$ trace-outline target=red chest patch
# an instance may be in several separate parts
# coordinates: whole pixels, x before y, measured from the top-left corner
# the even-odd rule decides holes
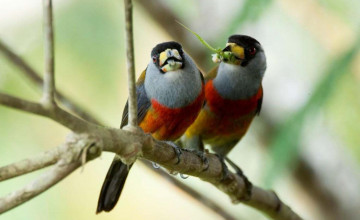
[[[151,100],[152,105],[151,109],[146,115],[144,119],[140,124],[143,130],[148,133],[152,133],[155,138],[161,140],[174,140],[179,138],[185,131],[195,120],[199,113],[202,107],[205,96],[204,93],[204,88],[201,93],[196,100],[187,106],[180,108],[169,108],[160,104],[160,103],[155,100]]]
[[[212,79],[206,83],[205,90],[207,91],[205,92],[206,96],[207,104],[210,108],[212,112],[219,116],[224,115],[228,117],[237,117],[242,116],[248,114],[257,109],[259,100],[260,100],[263,94],[261,86],[256,94],[248,99],[240,100],[231,100],[222,98],[215,88]]]

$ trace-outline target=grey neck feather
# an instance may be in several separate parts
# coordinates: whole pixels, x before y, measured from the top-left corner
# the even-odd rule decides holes
[[[185,62],[185,68],[174,71],[170,71],[162,74],[151,60],[146,71],[145,84],[145,88],[147,95],[149,99],[154,99],[160,103],[170,108],[177,108],[184,107],[188,105],[194,101],[199,95],[201,91],[202,87],[202,83],[200,73],[197,67],[190,57],[184,52]]]
[[[235,65],[222,62],[219,66],[217,75],[213,82],[214,86],[221,96],[224,98],[232,100],[245,99],[250,97],[256,94],[261,84],[262,79],[266,69],[266,59],[263,51],[259,51],[253,59],[249,62],[247,66],[243,67],[239,65]]]

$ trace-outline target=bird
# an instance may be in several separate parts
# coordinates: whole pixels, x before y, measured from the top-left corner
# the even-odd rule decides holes
[[[228,38],[226,46],[222,51],[226,56],[219,60],[217,55],[213,61],[221,63],[211,70],[205,77],[205,103],[198,117],[181,138],[181,145],[185,148],[204,152],[204,145],[209,145],[212,150],[224,161],[224,159],[236,170],[238,174],[245,178],[249,198],[251,191],[251,184],[241,171],[227,156],[234,147],[246,133],[254,117],[260,113],[263,97],[262,81],[267,65],[264,51],[260,43],[255,39],[246,35],[233,35]]]
[[[147,67],[141,74],[136,83],[138,119],[138,126],[146,133],[150,133],[155,139],[163,141],[174,141],[181,137],[186,130],[196,119],[203,105],[205,94],[204,78],[197,66],[190,56],[186,53],[179,42],[171,41],[158,44],[151,50],[151,59]],[[124,187],[125,182],[132,164],[128,166],[122,162],[119,156],[115,155],[102,186],[98,202],[97,213],[104,211],[110,212],[116,204]],[[122,115],[121,128],[128,124],[128,102],[127,102]]]

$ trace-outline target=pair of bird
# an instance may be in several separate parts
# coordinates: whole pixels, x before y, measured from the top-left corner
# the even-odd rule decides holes
[[[181,145],[189,149],[203,150],[204,144],[209,144],[215,153],[224,158],[243,136],[248,129],[253,118],[260,112],[263,95],[261,82],[266,68],[266,60],[263,48],[258,41],[251,37],[243,35],[233,35],[228,38],[226,46],[222,51],[232,55],[231,59],[225,58],[221,60],[220,64],[204,77],[190,56],[185,53],[178,42],[167,42],[156,45],[151,52],[151,60],[146,69],[141,75],[136,84],[138,111],[138,125],[147,133],[151,133],[155,139],[166,141],[174,141],[180,138]],[[125,164],[121,162],[120,157],[116,155],[108,172],[102,187],[98,203],[97,212],[112,210],[119,198],[130,168]],[[121,127],[128,124],[128,108],[126,103],[122,118]],[[249,181],[248,187],[252,186]]]

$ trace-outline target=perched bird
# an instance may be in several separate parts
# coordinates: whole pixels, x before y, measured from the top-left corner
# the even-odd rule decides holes
[[[196,119],[203,105],[204,99],[204,79],[191,57],[184,52],[181,45],[176,42],[167,42],[156,45],[151,52],[151,60],[146,69],[139,78],[136,84],[138,111],[138,125],[142,128],[145,133],[151,133],[155,139],[166,141],[174,141],[181,137],[186,130]],[[125,183],[130,167],[121,162],[120,158],[116,155],[107,174],[102,187],[98,202],[97,213],[103,211],[109,211],[113,209],[119,198]],[[128,102],[124,109],[121,125],[122,127],[128,124]]]
[[[266,67],[266,59],[263,48],[258,41],[251,37],[243,35],[233,35],[228,38],[226,46],[223,50],[228,56],[219,61],[221,63],[205,76],[205,89],[206,103],[195,122],[188,128],[181,140],[181,144],[185,147],[190,149],[203,150],[204,144],[210,145],[212,150],[224,159],[226,156],[246,133],[255,115],[260,113],[263,98],[262,81]],[[227,161],[242,175],[241,170],[226,157]],[[251,187],[251,183],[247,181],[248,187]]]

